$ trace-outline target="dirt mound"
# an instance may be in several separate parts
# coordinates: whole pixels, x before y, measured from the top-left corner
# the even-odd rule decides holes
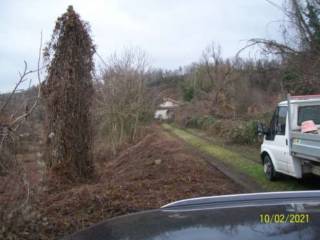
[[[183,198],[190,197],[210,195],[218,195],[237,192],[237,187],[220,172],[209,166],[204,160],[188,151],[182,143],[169,136],[165,132],[157,131],[146,137],[136,145],[130,148],[116,159],[106,164],[105,172],[106,176],[112,176],[112,180],[114,184],[119,184],[128,191],[131,195],[135,195],[134,202],[143,208],[150,206],[151,208],[158,207],[171,201]]]
[[[80,185],[68,185],[61,183],[53,183],[35,202],[34,206],[40,214],[36,233],[30,225],[30,235],[23,237],[27,239],[54,239],[81,229],[108,218],[132,212],[159,207],[172,201],[192,197],[226,194],[239,192],[239,187],[217,170],[207,165],[204,160],[188,151],[184,145],[160,129],[155,129],[140,141],[123,152],[116,159],[108,160],[99,165],[99,176],[94,182]]]

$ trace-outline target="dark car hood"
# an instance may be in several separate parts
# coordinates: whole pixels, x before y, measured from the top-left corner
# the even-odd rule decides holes
[[[312,239],[316,240],[320,239],[320,200],[315,198],[303,199],[288,199],[285,201],[274,202],[269,200],[264,202],[254,201],[249,201],[239,204],[221,204],[217,205],[213,204],[181,206],[171,206],[161,209],[118,217],[94,226],[90,228],[67,237],[64,239],[85,240],[89,239],[96,240],[156,240],[164,239],[169,240],[187,240],[238,239],[260,239],[286,239],[290,240],[301,239]],[[309,214],[310,219],[309,223],[273,223],[269,224],[261,223],[260,214],[282,214],[287,215],[293,213],[302,213]]]

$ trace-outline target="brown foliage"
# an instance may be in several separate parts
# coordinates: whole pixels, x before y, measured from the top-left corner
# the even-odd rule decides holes
[[[183,143],[175,139],[154,125],[152,129],[148,129],[148,134],[135,144],[122,151],[116,158],[101,160],[101,167],[97,168],[98,179],[87,184],[67,183],[55,178],[50,179],[49,187],[42,195],[38,196],[37,208],[43,217],[36,220],[36,225],[32,222],[25,222],[30,232],[24,237],[22,231],[18,234],[24,239],[56,239],[112,217],[143,210],[157,208],[170,202],[185,198],[242,192],[241,188],[216,169],[211,167],[200,157],[185,147]]]
[[[90,36],[88,24],[84,23],[70,5],[65,14],[58,18],[52,37],[51,41],[45,50],[45,58],[50,61],[48,68],[48,76],[43,88],[47,114],[46,118],[47,136],[47,166],[60,171],[70,179],[74,179],[80,177],[90,177],[93,173],[91,116],[90,112],[91,100],[93,92],[92,79],[92,73],[94,69],[93,56],[95,50]]]

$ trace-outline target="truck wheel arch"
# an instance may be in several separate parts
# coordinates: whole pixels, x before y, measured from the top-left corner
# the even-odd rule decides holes
[[[271,156],[265,151],[260,154],[261,164],[264,164],[264,157],[267,155]]]
[[[260,156],[261,158],[261,163],[264,164],[264,158],[267,154],[268,155],[272,162],[273,166],[275,166],[274,161],[272,154],[271,154],[267,151],[263,151]]]
[[[264,158],[267,154],[269,157],[270,158],[276,172],[277,171],[278,173],[278,166],[279,165],[275,164],[275,160],[273,159],[275,159],[272,153],[271,153],[267,150],[262,150],[264,151],[260,154],[261,158],[261,163],[263,166],[264,162]]]

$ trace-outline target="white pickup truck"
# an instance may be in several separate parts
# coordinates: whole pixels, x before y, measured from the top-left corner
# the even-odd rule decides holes
[[[264,134],[263,144],[261,146],[261,157],[265,174],[269,180],[273,180],[277,178],[279,172],[280,173],[292,176],[296,178],[302,178],[304,174],[309,173],[320,175],[320,134],[302,133],[301,130],[301,123],[312,119],[319,129],[320,123],[320,95],[294,96],[288,95],[287,101],[280,102],[275,111],[269,127],[258,125],[258,133]]]

